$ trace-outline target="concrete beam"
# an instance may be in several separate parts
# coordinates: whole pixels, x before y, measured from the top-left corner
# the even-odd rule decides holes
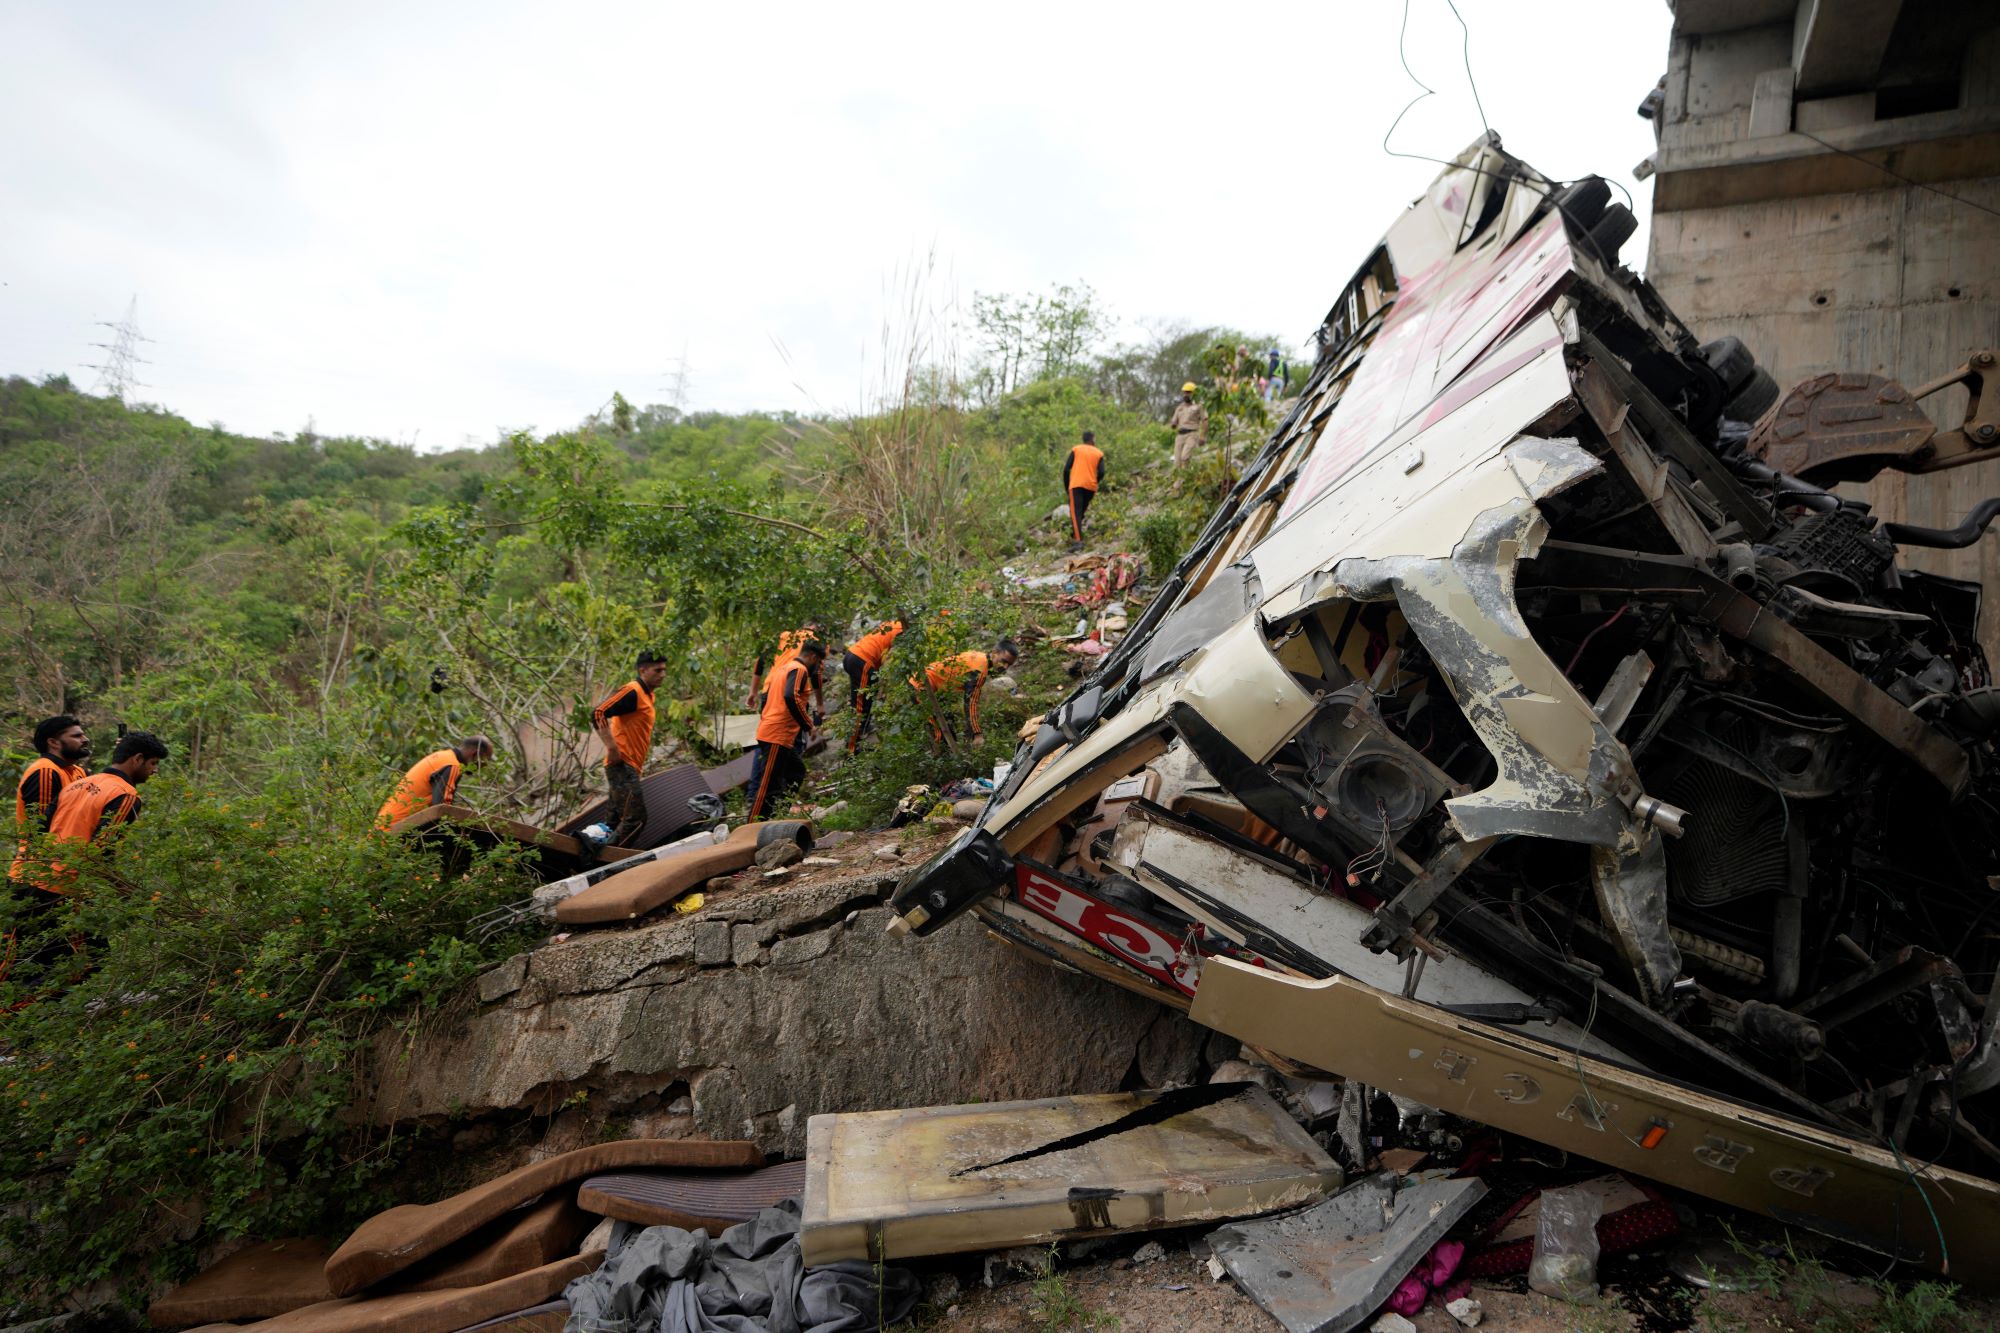
[[[1793,37],[1793,62],[1796,90],[1802,95],[1858,90],[1868,87],[1878,73],[1902,0],[1798,0]]]

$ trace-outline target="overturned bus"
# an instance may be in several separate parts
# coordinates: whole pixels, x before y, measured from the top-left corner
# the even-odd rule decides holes
[[[1486,137],[1464,152],[1398,220],[1327,314],[1307,386],[1123,641],[1025,744],[979,824],[897,886],[895,928],[922,936],[969,909],[1006,940],[1182,1009],[1274,1058],[1437,1109],[1406,1123],[1450,1144],[1474,1121],[1944,1271],[2000,1270],[2000,913],[1995,737],[2000,708],[1977,637],[1979,586],[1907,569],[1898,548],[1973,543],[2000,506],[1990,500],[1953,531],[1880,522],[1836,484],[1975,461],[1995,447],[2000,405],[1982,395],[1991,352],[1916,390],[1870,375],[1819,376],[1782,395],[1733,338],[1703,346],[1616,256],[1634,221],[1600,179],[1551,182]],[[1951,382],[1969,389],[1963,425],[1938,429],[1917,402]]]

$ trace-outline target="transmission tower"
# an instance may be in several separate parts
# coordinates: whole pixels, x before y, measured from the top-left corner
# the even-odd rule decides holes
[[[103,361],[96,363],[87,363],[88,367],[100,371],[92,392],[112,396],[122,401],[132,387],[146,387],[136,376],[136,366],[150,363],[138,354],[138,344],[154,341],[141,334],[136,324],[136,293],[129,303],[124,317],[120,322],[96,321],[97,325],[111,331],[111,341],[91,342],[91,346],[104,350]]]
[[[678,411],[685,411],[687,387],[690,370],[685,341],[676,362],[674,370],[663,376],[668,382],[668,396],[670,405]]]

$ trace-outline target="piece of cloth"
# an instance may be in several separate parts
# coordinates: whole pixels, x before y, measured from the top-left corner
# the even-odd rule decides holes
[[[1461,1241],[1444,1240],[1436,1243],[1403,1280],[1389,1298],[1386,1308],[1398,1314],[1410,1317],[1423,1309],[1432,1291],[1445,1289],[1463,1258],[1466,1247]]]
[[[525,1166],[433,1204],[395,1206],[366,1220],[339,1246],[324,1266],[329,1286],[337,1295],[351,1294],[404,1271],[520,1205],[569,1182],[616,1169],[657,1166],[682,1168],[747,1169],[763,1165],[763,1154],[753,1142],[743,1141],[632,1139],[599,1144],[559,1154]],[[519,1301],[512,1309],[545,1298],[538,1296]]]
[[[610,816],[616,821],[609,841],[612,846],[631,847],[649,821],[641,775],[633,766],[620,762],[606,767]]]
[[[1094,489],[1074,488],[1069,492],[1070,504],[1070,514],[1072,522],[1074,540],[1082,542],[1085,514],[1095,494]]]
[[[1070,450],[1063,467],[1063,483],[1066,491],[1083,490],[1094,491],[1099,487],[1104,468],[1104,453],[1093,444],[1079,443]]]
[[[654,696],[638,679],[628,682],[603,700],[593,712],[593,726],[607,723],[616,745],[616,754],[607,748],[605,763],[608,767],[621,761],[641,773],[650,754],[655,721]]]
[[[748,787],[751,797],[748,818],[753,821],[762,820],[805,776],[804,761],[794,746],[771,741],[760,741],[755,750],[752,771]]]
[[[377,827],[386,829],[399,820],[434,805],[450,804],[462,769],[462,762],[453,748],[445,748],[427,755],[408,770],[395,791],[378,811]]]
[[[809,707],[814,691],[806,662],[795,657],[773,669],[765,683],[762,708],[754,739],[760,744],[773,743],[787,747],[795,746],[803,732],[811,729],[812,723]]]
[[[1207,441],[1208,416],[1205,408],[1197,402],[1183,402],[1176,405],[1168,422],[1175,434],[1173,460],[1176,467],[1184,466]]]
[[[567,1333],[833,1333],[865,1333],[906,1318],[918,1302],[919,1285],[908,1269],[851,1261],[805,1269],[799,1249],[799,1209],[796,1200],[787,1200],[711,1239],[704,1232],[661,1226],[634,1232],[626,1223],[614,1231],[611,1256],[595,1273],[571,1282],[563,1294],[571,1305]]]

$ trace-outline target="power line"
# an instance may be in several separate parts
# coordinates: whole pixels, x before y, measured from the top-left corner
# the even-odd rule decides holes
[[[137,354],[138,343],[154,341],[141,333],[136,324],[136,294],[133,294],[123,319],[117,322],[97,321],[97,325],[110,330],[114,336],[110,342],[93,342],[88,345],[104,350],[105,356],[100,363],[86,363],[87,368],[99,370],[99,378],[91,391],[123,400],[130,389],[145,386],[136,376],[135,367],[151,362]]]

